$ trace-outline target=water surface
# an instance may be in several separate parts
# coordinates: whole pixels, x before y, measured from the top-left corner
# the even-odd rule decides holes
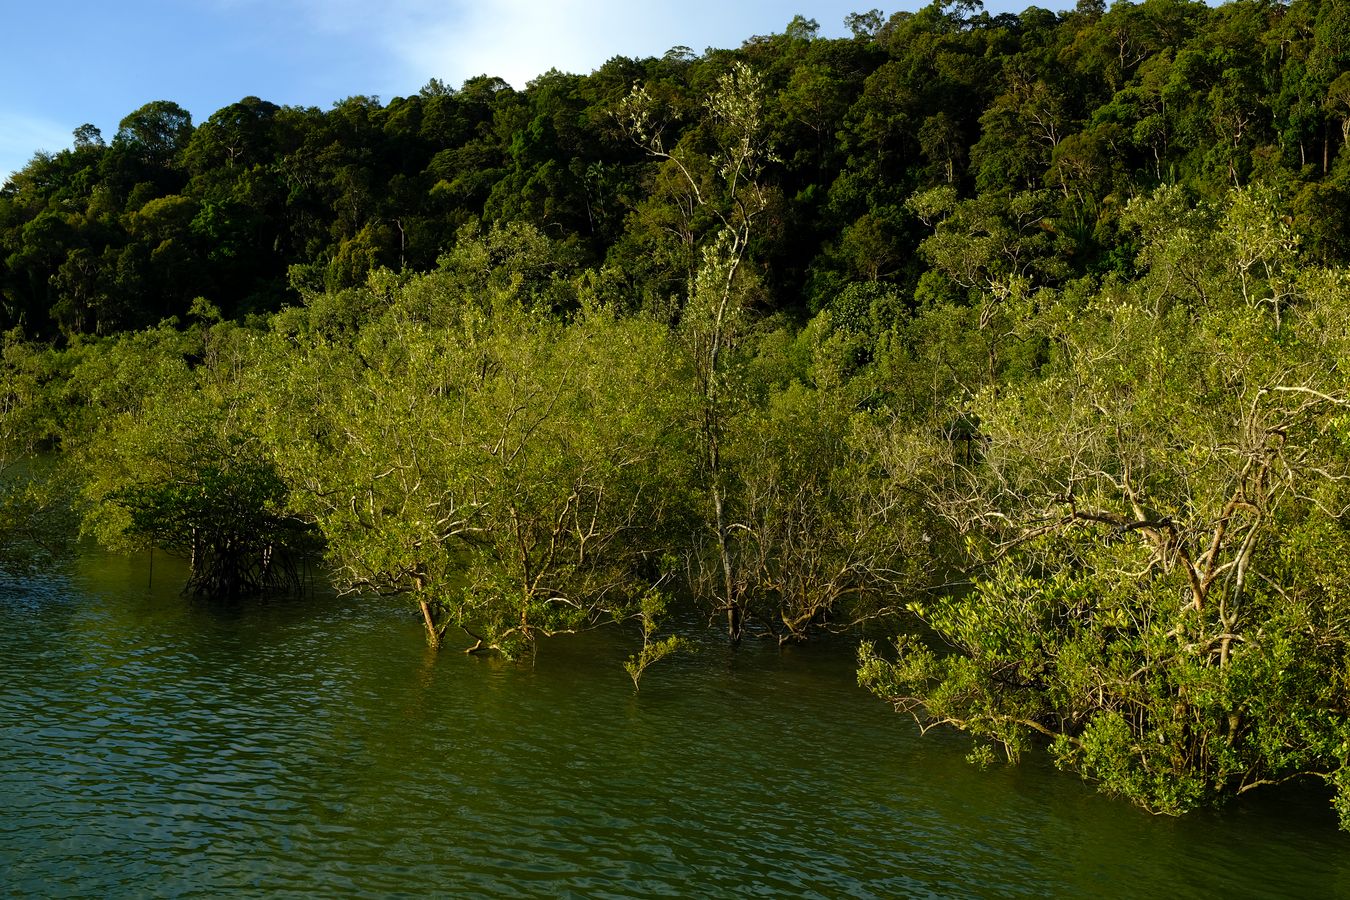
[[[636,638],[615,631],[554,639],[527,665],[425,650],[416,618],[402,603],[327,597],[225,606],[191,602],[177,595],[182,573],[157,556],[152,585],[147,561],[90,553],[71,576],[0,583],[0,886],[11,895],[145,896],[302,895],[918,897],[1110,896],[1137,897],[1350,896],[1350,838],[1339,833],[1320,788],[1285,790],[1181,820],[1154,817],[1100,795],[1034,756],[1014,768],[974,769],[963,760],[970,747],[960,734],[927,734],[855,686],[851,645],[841,640],[785,650],[752,644],[733,654],[711,636],[695,654],[658,665],[636,695],[620,665]]]

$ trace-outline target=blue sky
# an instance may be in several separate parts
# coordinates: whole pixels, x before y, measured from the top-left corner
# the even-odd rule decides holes
[[[819,22],[823,36],[844,35],[843,17],[872,5],[834,0],[796,0],[788,4],[766,0],[475,0],[16,0],[3,0],[4,46],[0,56],[0,180],[24,165],[36,150],[56,151],[70,146],[72,130],[86,121],[98,126],[110,140],[121,118],[152,99],[179,102],[199,123],[219,108],[251,94],[276,103],[323,107],[353,94],[375,94],[385,100],[412,93],[434,76],[455,87],[476,74],[499,75],[518,87],[550,67],[587,74],[610,57],[660,55],[672,46],[733,47],[752,35],[780,32],[797,12]],[[1029,3],[987,0],[989,12],[1019,10]],[[918,0],[882,7],[886,13],[925,5]],[[1073,2],[1039,4],[1059,8]]]

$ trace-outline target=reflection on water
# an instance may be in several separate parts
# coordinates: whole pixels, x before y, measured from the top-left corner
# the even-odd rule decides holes
[[[605,632],[548,642],[533,665],[426,651],[416,619],[399,603],[318,597],[258,604],[212,605],[179,597],[182,573],[157,556],[152,585],[146,562],[89,554],[71,577],[0,584],[0,886],[17,895],[403,894],[629,896],[1079,896],[1350,895],[1350,839],[1338,833],[1320,790],[1288,791],[1182,821],[1154,818],[1097,794],[1038,759],[981,773],[966,764],[960,735],[927,735],[854,686],[851,649],[842,643],[792,648],[749,646],[734,654],[710,637],[700,651],[654,667],[636,696],[620,664],[634,637]]]

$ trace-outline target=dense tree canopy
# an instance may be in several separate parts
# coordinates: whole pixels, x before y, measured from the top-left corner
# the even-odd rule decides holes
[[[90,125],[76,129],[73,149],[36,157],[0,191],[0,324],[38,336],[106,334],[182,315],[202,295],[228,315],[274,311],[304,290],[356,287],[377,267],[426,272],[464,225],[530,224],[622,283],[629,303],[666,304],[698,263],[693,248],[718,225],[695,196],[716,171],[690,169],[694,184],[631,139],[621,104],[638,85],[650,99],[664,150],[707,154],[723,137],[717,111],[703,102],[735,65],[748,64],[762,80],[762,135],[778,156],[760,179],[767,204],[753,245],[764,307],[798,312],[826,307],[851,281],[883,281],[909,292],[935,264],[917,250],[927,231],[908,199],[918,191],[949,185],[960,200],[999,205],[1011,195],[1039,196],[1032,225],[1055,245],[1055,260],[1071,274],[1122,270],[1120,215],[1128,198],[1162,184],[1179,184],[1208,200],[1256,180],[1274,183],[1324,263],[1346,259],[1350,39],[1339,2],[1240,0],[1212,8],[1199,0],[1164,0],[992,15],[976,4],[939,1],[916,12],[855,14],[849,39],[821,39],[816,23],[797,17],[778,33],[698,56],[678,47],[659,59],[615,58],[588,76],[548,71],[522,91],[484,75],[453,89],[434,79],[414,97],[346,97],[327,109],[283,107],[249,96],[194,125],[188,113],[170,100],[154,100],[128,115],[108,142]]]

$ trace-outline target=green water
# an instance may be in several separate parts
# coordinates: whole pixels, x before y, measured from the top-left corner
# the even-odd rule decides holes
[[[145,561],[88,555],[71,576],[0,585],[0,889],[14,896],[422,895],[481,896],[1117,896],[1140,897],[1350,896],[1350,838],[1337,832],[1324,792],[1315,788],[1276,791],[1226,809],[1181,820],[1155,818],[1095,793],[1036,758],[983,772],[966,765],[962,736],[917,729],[854,685],[851,645],[842,641],[786,650],[752,644],[733,654],[712,637],[694,654],[653,668],[638,696],[620,667],[634,636],[613,632],[557,639],[544,644],[533,666],[425,650],[417,621],[402,604],[321,597],[228,607],[189,602],[178,596],[174,570],[158,557],[151,590]]]

